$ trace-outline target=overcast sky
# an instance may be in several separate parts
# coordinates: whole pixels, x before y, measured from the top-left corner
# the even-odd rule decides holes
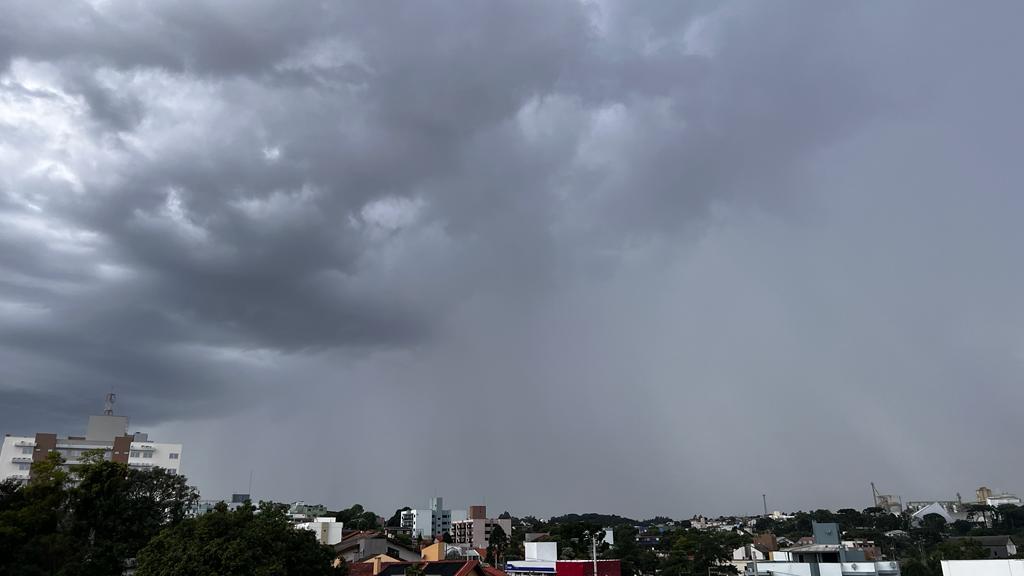
[[[245,491],[252,471],[254,497],[345,505],[361,502],[382,514],[441,495],[456,509],[479,503],[521,515],[595,511],[636,516],[757,513],[765,492],[772,510],[871,505],[869,481],[906,499],[972,497],[976,486],[1024,492],[1019,410],[1024,402],[1024,151],[1023,3],[564,1],[477,2],[131,1],[51,2],[0,0],[0,428],[7,433],[79,433],[112,388],[119,395],[117,410],[157,440],[185,443],[182,469],[210,499]]]

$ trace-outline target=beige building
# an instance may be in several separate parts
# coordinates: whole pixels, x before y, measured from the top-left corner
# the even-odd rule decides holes
[[[491,534],[496,526],[500,526],[507,537],[511,537],[512,529],[512,517],[498,518],[487,518],[486,506],[471,506],[469,510],[469,518],[461,521],[452,522],[452,538],[454,543],[462,547],[479,548],[488,548]]]

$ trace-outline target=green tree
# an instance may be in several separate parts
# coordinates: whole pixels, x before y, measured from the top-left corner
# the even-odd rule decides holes
[[[661,561],[660,557],[652,550],[643,550],[640,555],[636,564],[636,573],[641,575],[648,576],[656,574]]]
[[[941,571],[937,573],[935,572],[933,567],[926,562],[918,558],[911,558],[902,562],[901,563],[901,572],[903,576],[941,576]]]
[[[964,520],[957,520],[950,524],[950,529],[952,533],[959,536],[963,536],[968,534],[975,527],[971,522]]]
[[[938,514],[930,513],[923,517],[920,525],[919,534],[926,544],[930,545],[934,545],[941,541],[942,535],[946,528],[947,522],[944,517]]]
[[[72,504],[68,490],[69,475],[62,469],[63,459],[55,452],[51,452],[46,459],[32,464],[30,481],[23,486],[15,482],[8,482],[0,486],[0,553],[0,574],[17,574],[26,576],[71,574],[70,569],[76,565],[80,556],[80,544],[66,531],[67,517]]]
[[[102,451],[84,455],[82,465],[75,466],[70,473],[64,470],[64,460],[54,451],[43,460],[33,464],[31,478],[25,486],[7,483],[0,487],[0,548],[6,552],[0,556],[0,574],[63,574],[80,576],[118,574],[123,570],[125,561],[133,556],[163,528],[180,522],[198,495],[181,477],[172,475],[161,469],[146,471],[129,470],[124,464],[103,461]]]
[[[943,542],[936,546],[931,555],[940,560],[966,560],[987,559],[991,557],[988,549],[983,546],[980,542],[974,539],[969,538],[965,540],[948,541]]]
[[[600,543],[598,552],[602,552],[607,549],[607,544],[602,542],[605,532],[600,525],[584,521],[575,521],[573,522],[553,523],[548,527],[552,538],[557,542],[560,555],[567,559],[585,559],[591,556],[592,539],[596,537]]]
[[[728,563],[735,549],[749,543],[750,539],[743,535],[734,532],[716,531],[705,531],[691,529],[680,531],[673,535],[671,548],[661,567],[662,572],[670,576],[679,576],[689,574],[705,574],[709,572],[720,574],[734,574],[738,572],[734,566]]]
[[[500,567],[504,567],[505,554],[508,548],[509,543],[509,539],[503,528],[499,525],[495,525],[492,530],[489,538],[486,553],[485,561],[493,566]]]
[[[386,527],[397,527],[401,526],[401,516],[403,512],[411,510],[411,508],[407,506],[396,510],[392,517],[389,518],[386,523]]]
[[[356,504],[349,508],[336,512],[334,515],[338,522],[342,522],[346,530],[350,529],[355,530],[371,530],[379,527],[378,522],[377,515],[370,511],[365,510],[361,504]]]
[[[968,514],[968,521],[980,517],[985,525],[989,526],[991,522],[991,517],[994,515],[995,511],[994,507],[984,504],[967,504],[965,507]]]
[[[188,486],[184,477],[172,474],[163,469],[143,470],[128,469],[127,465],[89,457],[84,464],[75,468],[74,473],[79,479],[78,485],[70,492],[74,506],[69,518],[72,534],[84,543],[84,556],[80,570],[83,575],[106,575],[121,572],[126,559],[135,557],[144,546],[165,527],[175,525],[183,521],[188,511],[199,497],[193,487]]]
[[[546,532],[549,528],[548,523],[544,522],[533,516],[525,516],[520,521],[523,528],[524,532]]]
[[[258,510],[248,503],[232,512],[222,502],[211,512],[194,519],[190,519],[162,532],[139,553],[137,576],[311,576],[340,574],[343,569],[332,568],[333,551],[317,542],[312,532],[294,529],[286,515],[287,506],[262,502]]]
[[[624,576],[635,576],[640,574],[639,565],[641,561],[641,550],[637,543],[637,531],[634,527],[627,525],[621,525],[613,529],[615,547],[613,555],[621,560],[621,571]]]

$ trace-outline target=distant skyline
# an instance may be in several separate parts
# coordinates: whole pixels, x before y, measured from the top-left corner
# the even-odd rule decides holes
[[[367,507],[383,515],[440,493],[449,502],[538,515],[596,511],[636,517],[756,513],[766,492],[771,510],[866,507],[871,483],[907,499],[945,498],[979,486],[1024,493],[1017,422],[1024,399],[1024,185],[1021,2],[682,2],[671,0],[375,2],[102,0],[54,3],[5,0],[0,25],[0,428],[5,433],[77,432],[112,388],[134,429],[183,446],[182,471],[210,498],[246,490],[251,470],[259,497]]]

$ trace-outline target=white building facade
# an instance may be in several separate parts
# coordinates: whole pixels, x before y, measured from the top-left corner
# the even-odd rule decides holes
[[[943,576],[1024,576],[1024,560],[1018,559],[1001,559],[999,560],[941,560],[941,568]]]
[[[343,526],[343,522],[337,522],[334,517],[317,517],[313,521],[296,524],[296,529],[308,530],[314,532],[319,543],[323,545],[334,545],[340,543],[342,539]]]
[[[1022,501],[1015,495],[1006,493],[989,496],[986,499],[986,504],[990,506],[997,507],[1004,505],[1021,505]]]
[[[895,576],[900,575],[899,564],[894,561],[888,561],[874,562],[870,561],[854,562],[826,562],[818,563],[772,561],[768,562],[752,562],[746,565],[745,575],[752,576],[755,564],[758,575],[767,576],[777,575],[782,576]]]
[[[13,479],[24,482],[29,479],[32,463],[46,459],[50,452],[56,452],[62,456],[67,466],[80,463],[82,456],[101,450],[105,459],[123,463],[134,469],[146,470],[160,467],[174,474],[180,473],[182,458],[182,445],[177,443],[162,443],[150,441],[147,434],[142,433],[128,434],[128,417],[107,414],[100,416],[90,416],[86,434],[82,436],[59,437],[52,433],[37,433],[33,436],[22,436],[6,435],[0,448],[0,480]]]
[[[442,497],[435,497],[430,499],[429,509],[417,509],[405,511],[401,515],[401,527],[412,531],[412,537],[422,539],[432,539],[441,537],[446,533],[450,533],[452,529],[452,522],[466,519],[466,510],[452,510],[444,509]]]

